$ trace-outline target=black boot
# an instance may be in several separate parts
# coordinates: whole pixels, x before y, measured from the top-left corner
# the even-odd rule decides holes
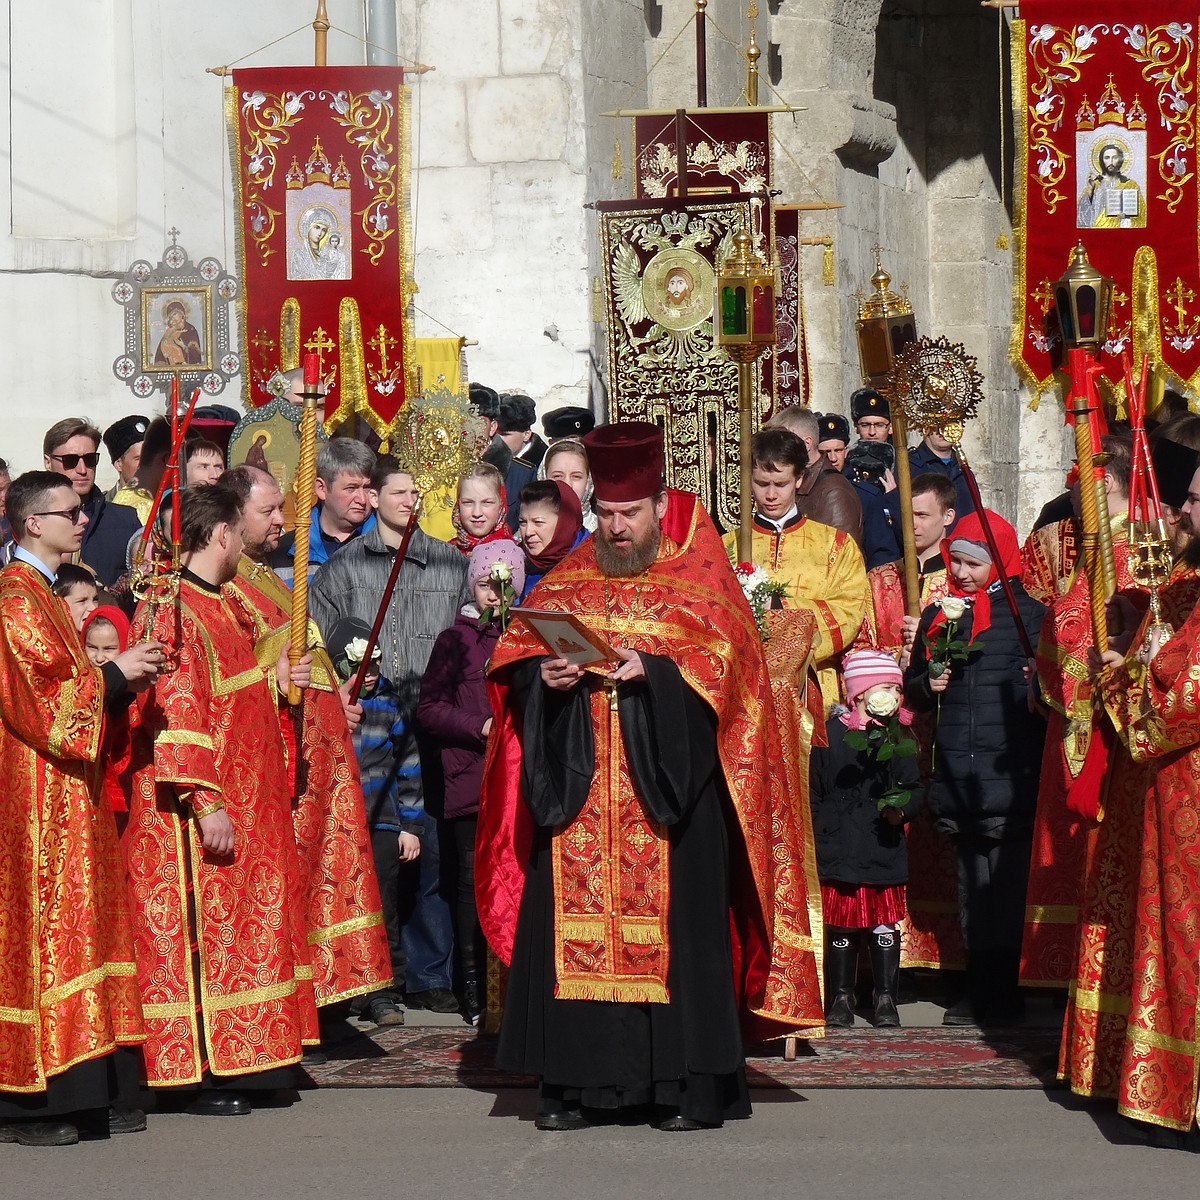
[[[986,994],[982,1005],[981,1024],[990,1027],[1011,1027],[1023,1024],[1025,1011],[1024,999],[1019,984],[1020,949],[997,948],[989,954],[985,962],[985,978]]]
[[[942,1024],[946,1026],[974,1027],[980,1024],[987,1000],[988,988],[985,964],[980,953],[973,952],[968,946],[966,968],[966,994],[962,996],[944,1012]]]
[[[854,1025],[855,994],[858,954],[858,944],[856,931],[838,927],[826,927],[825,954],[826,1026],[832,1028],[848,1028]]]
[[[899,930],[887,930],[872,933],[870,940],[870,953],[874,986],[874,1026],[881,1028],[893,1028],[901,1025],[896,1003],[901,947]]]
[[[484,994],[482,981],[476,976],[469,976],[464,979],[462,994],[462,1006],[463,1016],[470,1025],[476,1027],[481,1023],[484,1007]]]

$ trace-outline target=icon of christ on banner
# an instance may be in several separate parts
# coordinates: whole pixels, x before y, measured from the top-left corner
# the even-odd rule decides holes
[[[1080,169],[1088,168],[1080,187],[1077,211],[1077,227],[1082,228],[1144,228],[1146,224],[1146,207],[1143,190],[1137,178],[1132,177],[1136,161],[1130,152],[1129,142],[1137,135],[1127,133],[1122,137],[1109,136],[1107,130],[1101,129],[1100,136],[1091,138],[1090,150],[1079,155]],[[1144,176],[1144,159],[1140,166]],[[1144,145],[1144,133],[1139,141]]]

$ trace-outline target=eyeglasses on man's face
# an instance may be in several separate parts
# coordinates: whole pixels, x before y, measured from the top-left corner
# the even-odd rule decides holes
[[[82,518],[83,512],[82,506],[77,506],[67,510],[49,510],[40,512],[36,512],[30,515],[39,517],[52,516],[58,516],[69,520],[72,525],[78,524]]]
[[[69,471],[75,470],[81,460],[88,469],[95,470],[100,459],[100,455],[98,451],[79,454],[49,454],[48,457],[61,463],[64,470]]]

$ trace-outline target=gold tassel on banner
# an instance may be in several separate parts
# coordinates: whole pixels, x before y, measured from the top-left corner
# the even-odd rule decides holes
[[[367,386],[367,375],[359,310],[354,297],[343,297],[339,306],[339,375],[340,405],[334,414],[326,413],[326,428],[333,430],[352,420],[355,413],[361,413],[377,434],[382,437],[389,431],[371,409]]]
[[[831,287],[836,285],[835,263],[833,251],[833,236],[827,235],[824,240],[823,262],[822,277],[824,286]]]
[[[623,178],[624,174],[624,169],[622,151],[619,136],[614,142],[614,148],[611,169],[611,175],[614,180],[619,180]]]
[[[301,312],[298,298],[288,297],[281,308],[280,323],[279,369],[285,372],[298,369],[300,365],[300,332]]]
[[[1150,382],[1146,399],[1146,413],[1153,413],[1161,403],[1164,385],[1159,371],[1154,370],[1161,355],[1162,336],[1159,281],[1156,255],[1152,247],[1143,245],[1135,253],[1133,266],[1132,287],[1133,364],[1135,372],[1140,372],[1142,359],[1148,355],[1151,361]],[[1126,403],[1121,405],[1117,414],[1120,419],[1127,416]]]

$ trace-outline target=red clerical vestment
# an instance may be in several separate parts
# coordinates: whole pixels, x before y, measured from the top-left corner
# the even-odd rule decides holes
[[[1028,594],[1033,598],[1047,604],[1054,596],[1064,594],[1069,586],[1079,554],[1079,539],[1075,521],[1068,519],[1031,531],[1022,548],[1022,582]]]
[[[340,701],[337,676],[324,648],[313,649],[312,685],[305,691],[301,720],[294,723],[292,710],[283,708],[280,714],[292,744],[299,724],[293,823],[300,857],[315,994],[319,1006],[387,988],[392,972],[355,753]],[[270,568],[242,556],[237,577],[227,587],[232,602],[242,610],[263,668],[273,667],[289,637],[291,592]]]
[[[36,567],[17,561],[0,570],[0,901],[0,1092],[31,1094],[46,1091],[48,1080],[73,1066],[110,1054],[120,1045],[141,1042],[143,1031],[130,922],[113,811],[103,798],[101,769],[97,762],[102,735],[104,688],[101,672],[90,664],[66,607]]]
[[[1030,986],[1067,986],[1074,973],[1079,900],[1085,871],[1088,839],[1096,827],[1066,807],[1067,794],[1081,770],[1095,729],[1086,654],[1093,643],[1089,584],[1085,572],[1077,569],[1066,594],[1050,597],[1037,652],[1037,671],[1043,699],[1050,710],[1035,819],[1020,973],[1021,982]],[[1137,592],[1128,567],[1127,521],[1124,515],[1113,521],[1113,551],[1119,592]]]
[[[596,564],[594,539],[586,540],[537,586],[531,606],[575,613],[602,638],[674,664],[685,685],[715,716],[718,762],[737,822],[729,831],[734,984],[744,1026],[755,1035],[819,1034],[823,1024],[820,985],[804,870],[805,854],[791,798],[804,794],[795,757],[784,754],[760,637],[714,527],[693,499],[672,496],[671,531],[684,534],[678,544],[665,536],[658,559],[637,578],[606,577]],[[553,944],[556,998],[667,1002],[666,967],[671,953],[668,832],[648,816],[632,782],[620,715],[603,688],[594,689],[590,709],[596,768],[581,812],[550,833],[554,877]],[[508,700],[507,667],[547,654],[538,639],[515,623],[500,641],[492,660],[491,697],[499,728],[490,741],[477,840],[476,885],[480,916],[489,944],[505,962],[510,962],[534,832],[532,817],[520,795],[521,749]],[[691,500],[687,520],[679,506]]]
[[[1184,1131],[1197,1119],[1197,946],[1200,942],[1196,898],[1200,891],[1196,832],[1200,819],[1200,625],[1195,609],[1200,600],[1200,570],[1180,565],[1162,594],[1163,616],[1177,631],[1146,669],[1134,656],[1100,680],[1100,695],[1120,737],[1108,775],[1101,822],[1089,850],[1080,921],[1077,961],[1065,1020],[1059,1072],[1078,1094],[1117,1098],[1119,1111],[1132,1118]],[[1145,622],[1132,643],[1140,648]]]
[[[176,649],[178,662],[149,693],[135,747],[135,784],[124,842],[132,900],[139,972],[148,1037],[145,1049],[148,1082],[155,1087],[199,1082],[206,1066],[215,1077],[247,1075],[299,1062],[303,1044],[319,1041],[301,890],[301,873],[292,825],[286,753],[280,727],[274,666],[263,669],[233,600],[184,576],[177,603],[160,606],[150,632]],[[232,859],[214,857],[202,849],[193,809],[203,809],[219,799],[235,829],[236,847]],[[133,637],[142,635],[147,616],[144,607],[135,618]]]

